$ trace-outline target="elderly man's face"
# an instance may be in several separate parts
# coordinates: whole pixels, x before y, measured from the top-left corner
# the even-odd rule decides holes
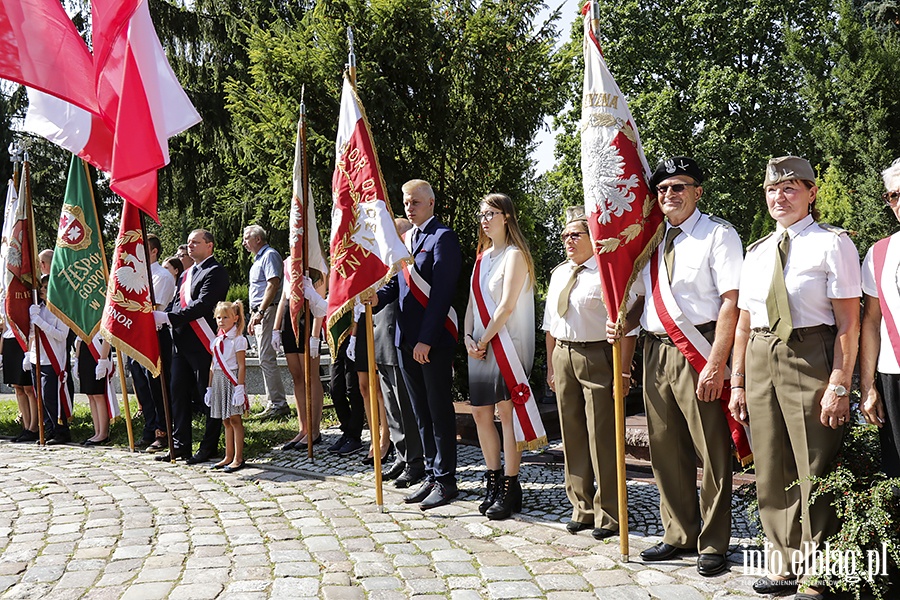
[[[262,246],[262,242],[258,236],[248,232],[244,232],[242,240],[242,244],[245,249],[252,254],[255,254]]]

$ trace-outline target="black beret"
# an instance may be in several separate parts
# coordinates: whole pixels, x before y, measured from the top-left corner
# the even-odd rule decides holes
[[[667,160],[661,161],[652,175],[649,183],[652,190],[655,190],[659,183],[668,178],[679,175],[686,175],[694,179],[698,184],[702,184],[704,177],[700,168],[692,158],[680,156],[676,156]]]

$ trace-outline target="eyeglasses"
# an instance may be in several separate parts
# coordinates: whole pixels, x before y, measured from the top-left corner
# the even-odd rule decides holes
[[[485,211],[477,214],[477,220],[484,222],[490,222],[496,216],[505,213],[494,211]]]
[[[665,186],[667,185],[663,185],[657,186],[657,192],[662,195],[666,194],[669,189],[674,193],[677,194],[683,193],[687,186],[688,187],[697,187],[697,184],[687,184],[681,183]]]
[[[587,234],[583,232],[570,232],[568,233],[564,233],[561,235],[561,239],[564,243],[570,239],[574,242],[577,242],[582,236]]]
[[[896,206],[900,200],[900,191],[890,191],[882,194],[882,198],[885,203],[892,207]]]

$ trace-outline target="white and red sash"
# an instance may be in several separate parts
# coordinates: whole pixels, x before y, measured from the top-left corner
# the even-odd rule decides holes
[[[535,449],[547,445],[547,438],[536,402],[525,371],[505,324],[498,333],[489,341],[502,377],[508,389],[513,406],[514,428],[517,446],[520,450]],[[479,254],[476,260],[472,280],[472,294],[482,326],[486,329],[497,307],[490,295],[481,287],[481,269],[483,254]]]
[[[57,378],[58,418],[59,424],[66,424],[71,418],[73,411],[73,400],[66,385],[67,379],[67,371],[65,367],[67,356],[65,354],[61,356],[57,354],[45,333],[38,328],[36,328],[41,345],[45,355]],[[40,372],[37,377],[41,377]]]
[[[897,322],[891,307],[900,305],[900,290],[896,284],[883,285],[885,281],[892,282],[900,266],[900,240],[896,240],[897,235],[893,235],[888,238],[877,241],[873,248],[874,274],[882,316],[891,346],[899,365],[900,363],[900,331],[898,331]]]
[[[701,372],[705,367],[712,348],[711,344],[684,315],[674,297],[667,277],[659,277],[660,270],[666,270],[661,264],[663,257],[658,246],[650,262],[650,272],[653,302],[652,308],[655,310],[669,337],[695,371]],[[738,459],[743,466],[752,462],[752,452],[746,427],[735,420],[728,409],[728,402],[730,398],[730,384],[727,378],[730,369],[726,366],[726,379],[721,395],[720,405],[726,417]]]
[[[189,323],[191,327],[208,352],[212,352],[211,348],[216,336],[205,318],[201,317],[194,320]],[[192,300],[191,293],[193,266],[185,272],[180,291],[180,304],[182,308],[186,308]]]
[[[236,374],[228,367],[223,351],[223,346],[226,339],[228,337],[226,332],[220,330],[212,345],[212,353],[215,361],[219,368],[223,373],[226,378],[235,387],[239,385]],[[250,411],[249,400],[245,393],[244,406],[244,411]]]
[[[115,368],[109,370],[105,378],[104,397],[110,421],[113,422],[121,414],[114,386],[114,382]],[[99,336],[95,336],[88,348],[95,361],[99,362],[102,349],[102,338]],[[111,360],[111,354],[109,360]]]
[[[427,307],[430,296],[431,286],[424,279],[418,271],[414,263],[411,267],[405,262],[402,269],[403,276],[413,296],[423,307]],[[445,327],[455,341],[458,341],[458,321],[455,309],[451,306],[445,321]],[[408,231],[404,236],[404,242],[411,255],[414,257],[412,246],[412,237]]]

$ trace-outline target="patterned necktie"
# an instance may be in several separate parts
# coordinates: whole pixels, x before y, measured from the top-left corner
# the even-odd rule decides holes
[[[558,300],[558,313],[560,317],[563,317],[567,312],[569,305],[569,300],[571,291],[576,281],[578,273],[585,268],[584,264],[573,267],[570,277],[561,291]]]
[[[673,278],[674,261],[675,257],[674,248],[674,240],[683,231],[678,227],[672,227],[667,231],[664,249],[664,254],[663,254],[668,276],[668,280],[671,285]]]
[[[793,327],[784,275],[785,265],[790,248],[791,241],[787,230],[785,230],[778,244],[774,271],[770,288],[766,300],[766,305],[770,330],[776,334],[783,342],[787,342],[792,332]]]

